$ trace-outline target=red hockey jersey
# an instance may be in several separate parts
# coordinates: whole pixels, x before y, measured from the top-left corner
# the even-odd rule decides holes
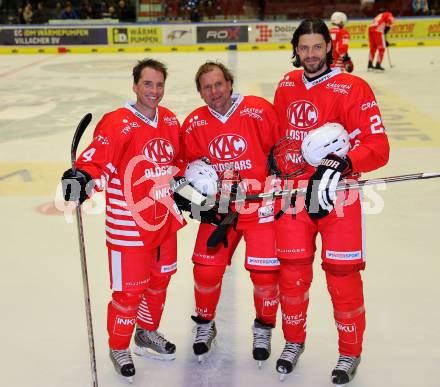
[[[77,168],[85,170],[95,179],[97,190],[106,189],[106,233],[107,245],[113,249],[127,250],[151,249],[162,243],[170,232],[175,232],[184,225],[183,217],[170,196],[169,180],[178,171],[173,165],[179,151],[180,126],[176,117],[169,109],[159,106],[154,120],[150,120],[128,103],[126,106],[104,115],[95,129],[93,142],[82,152],[76,163]]]
[[[343,63],[342,58],[345,54],[348,54],[350,35],[348,31],[344,28],[341,28],[337,26],[333,26],[330,30],[330,33],[332,41],[333,66],[342,68],[346,68]]]
[[[379,109],[374,95],[368,84],[360,78],[350,74],[343,73],[338,67],[311,82],[306,79],[302,70],[293,71],[285,75],[278,85],[275,95],[274,105],[278,115],[280,126],[280,136],[289,136],[298,142],[299,147],[309,131],[317,128],[328,122],[340,123],[349,133],[351,148],[347,154],[351,161],[354,173],[367,172],[379,168],[387,163],[389,155],[389,145]],[[313,167],[309,166],[306,176],[314,171]]]
[[[214,168],[219,175],[227,169],[238,171],[245,184],[248,193],[258,193],[264,191],[268,169],[267,164],[268,153],[275,142],[279,132],[277,117],[272,105],[264,99],[256,96],[242,96],[237,94],[233,96],[234,103],[225,115],[221,115],[206,105],[195,110],[187,117],[183,124],[183,148],[186,161],[191,161],[205,156],[209,158]],[[273,220],[273,208],[259,202],[260,208],[252,213],[245,214],[246,210],[240,211],[238,227],[250,222],[264,222]],[[255,207],[255,203],[251,204]]]
[[[369,27],[369,29],[371,29],[379,32],[384,33],[385,29],[385,27],[390,27],[394,23],[394,19],[393,15],[389,12],[385,12],[377,15],[373,20],[373,21]]]

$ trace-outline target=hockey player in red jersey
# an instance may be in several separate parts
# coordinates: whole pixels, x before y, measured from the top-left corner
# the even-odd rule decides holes
[[[322,19],[308,19],[303,21],[294,33],[292,38],[294,66],[305,68],[287,73],[279,83],[275,95],[274,105],[278,114],[281,136],[289,136],[297,147],[301,149],[307,165],[302,175],[296,177],[294,184],[307,186],[307,195],[296,199],[296,212],[288,211],[276,222],[277,254],[280,261],[280,294],[283,328],[286,345],[277,363],[277,370],[282,374],[290,373],[304,349],[309,291],[312,278],[312,265],[316,249],[315,242],[316,235],[320,232],[322,243],[321,259],[333,305],[334,316],[339,337],[339,359],[332,373],[332,382],[337,385],[345,384],[352,379],[360,361],[365,323],[363,288],[360,271],[365,268],[365,256],[361,207],[359,196],[350,191],[351,200],[344,204],[345,196],[334,191],[338,181],[344,177],[358,178],[360,173],[374,170],[387,163],[389,155],[389,145],[378,106],[372,90],[364,80],[335,68],[330,68],[332,58],[330,33]]]
[[[179,151],[180,125],[175,115],[169,110],[159,105],[164,93],[167,70],[162,63],[152,59],[140,60],[133,70],[133,90],[137,97],[137,101],[104,115],[96,127],[93,140],[77,159],[75,174],[71,168],[65,172],[62,179],[66,200],[86,200],[92,190],[106,190],[106,232],[112,299],[108,306],[107,326],[109,338],[110,356],[117,372],[132,380],[135,370],[129,347],[135,326],[135,354],[171,360],[175,358],[175,345],[165,339],[157,330],[160,322],[170,276],[176,272],[177,242],[176,232],[185,224],[180,212],[170,196],[168,181],[177,168],[173,166]]]
[[[350,35],[346,28],[344,27],[347,22],[347,17],[345,13],[341,12],[334,12],[331,16],[330,20],[333,26],[330,28],[330,32],[332,40],[332,48],[333,62],[332,67],[338,67],[350,73],[353,71],[354,67],[351,59],[348,54]]]
[[[383,71],[382,63],[385,51],[385,47],[389,45],[388,41],[386,39],[386,34],[390,31],[391,27],[394,22],[394,18],[391,12],[383,12],[376,16],[371,25],[369,26],[368,30],[369,50],[370,48],[369,54],[368,69],[373,69]],[[376,54],[377,50],[377,58],[375,66],[373,64]]]
[[[186,160],[191,161],[207,157],[220,176],[227,171],[235,172],[241,179],[240,187],[248,187],[247,192],[263,192],[267,172],[266,162],[268,153],[275,140],[278,130],[277,117],[272,105],[261,97],[233,94],[233,75],[223,64],[216,62],[207,62],[199,68],[195,78],[197,89],[207,105],[198,108],[188,115],[183,124],[183,148]],[[231,264],[231,258],[240,239],[244,237],[246,248],[245,266],[249,273],[254,286],[254,301],[256,313],[253,329],[254,338],[253,356],[260,364],[270,356],[271,329],[275,326],[279,298],[278,279],[279,263],[275,255],[274,210],[272,202],[254,203],[237,210],[239,214],[237,225],[228,229],[226,241],[215,248],[207,248],[207,240],[216,227],[206,223],[200,223],[193,256],[196,310],[196,316],[192,317],[198,326],[193,348],[200,361],[210,349],[212,341],[216,334],[215,317],[217,304],[219,300],[223,276],[227,265]]]

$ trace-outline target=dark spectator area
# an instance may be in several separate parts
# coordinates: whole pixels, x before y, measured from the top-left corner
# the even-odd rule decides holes
[[[96,1],[90,0],[80,1],[76,0],[66,1],[22,1],[0,0],[0,24],[46,24],[50,20],[92,20],[111,19],[122,22],[136,22],[140,16],[144,21],[187,22],[234,20],[295,20],[310,16],[327,18],[336,10],[344,12],[351,18],[370,18],[382,11],[391,11],[395,16],[438,15],[440,11],[440,0],[356,0],[352,1],[344,0],[311,1],[295,0],[144,0]]]
[[[84,20],[117,19],[122,22],[135,22],[137,17],[135,1],[126,0],[104,1],[55,1],[51,0],[47,1],[16,1],[0,0],[1,7],[0,18],[0,23],[5,24],[46,24],[50,20]]]

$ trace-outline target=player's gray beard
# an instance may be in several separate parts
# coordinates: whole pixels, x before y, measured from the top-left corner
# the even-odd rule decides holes
[[[310,74],[314,74],[321,71],[324,67],[326,64],[326,58],[324,58],[315,66],[308,66],[304,63],[301,63],[305,71]]]

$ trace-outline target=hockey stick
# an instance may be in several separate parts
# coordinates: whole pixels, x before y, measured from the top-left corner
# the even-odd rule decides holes
[[[386,46],[387,56],[390,68],[393,68],[394,66],[391,62],[390,51],[389,53],[389,48],[390,47]]]
[[[335,191],[341,191],[349,189],[359,189],[365,186],[386,183],[391,183],[415,180],[422,180],[434,178],[440,178],[440,173],[429,173],[424,172],[420,173],[401,175],[374,179],[360,180],[355,182],[349,183],[340,182]],[[258,194],[254,194],[238,196],[234,198],[231,198],[231,203],[241,203],[246,201],[270,199],[302,194],[304,195],[308,189],[304,188],[296,188],[298,189],[283,190],[271,192],[265,192]]]
[[[187,200],[193,205],[205,207],[205,209],[211,209],[215,207],[215,201],[210,200],[204,195],[199,192],[191,185],[187,179],[183,177],[176,180],[173,177],[170,181],[170,186],[171,190]],[[220,242],[225,240],[225,237],[229,228],[234,222],[238,216],[238,212],[229,212],[225,217],[211,234],[207,241],[207,248],[215,248]],[[221,202],[224,202],[224,198],[221,198]],[[202,208],[199,210],[203,211],[204,209]]]
[[[93,387],[98,387],[97,371],[96,366],[96,357],[95,353],[93,329],[91,310],[88,276],[84,237],[81,208],[79,202],[77,202],[76,211],[77,227],[80,251],[84,298],[86,313],[90,362],[92,378],[92,383]],[[92,113],[87,113],[80,121],[74,134],[71,147],[71,159],[72,169],[75,174],[76,171],[75,163],[76,159],[76,154],[80,139],[91,121],[92,117]]]
[[[238,213],[234,211],[235,212],[229,212],[219,225],[216,228],[209,237],[207,241],[207,248],[215,248],[222,240],[223,242],[230,225],[231,227],[238,217]]]
[[[424,172],[420,173],[402,175],[373,179],[361,180],[350,183],[340,182],[335,191],[340,191],[350,189],[358,189],[365,186],[386,183],[391,183],[415,180],[422,180],[440,177],[440,173],[429,173]],[[282,190],[270,192],[265,192],[257,194],[251,194],[231,195],[228,202],[229,204],[234,203],[243,203],[247,201],[252,201],[277,198],[305,194],[307,190],[306,188],[295,188],[297,189]],[[216,205],[219,205],[219,201],[213,201],[206,197],[200,194],[194,195],[193,193],[194,189],[186,191],[179,191],[177,188],[176,192],[186,197],[189,201],[198,206],[206,206],[207,209],[211,208]],[[175,182],[171,179],[170,183],[171,185]]]

